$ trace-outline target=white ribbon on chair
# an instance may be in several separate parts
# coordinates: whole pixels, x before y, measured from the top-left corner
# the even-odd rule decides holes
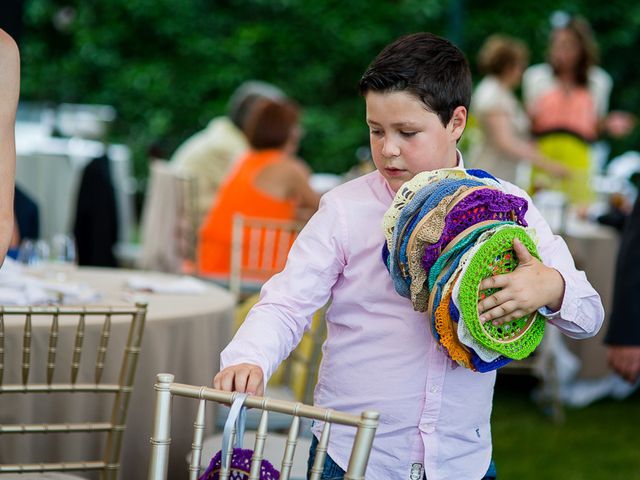
[[[224,427],[223,434],[221,454],[221,465],[228,469],[230,466],[231,458],[228,454],[229,448],[229,444],[231,440],[232,430],[235,426],[236,433],[235,437],[234,448],[242,448],[246,419],[246,413],[247,407],[243,404],[248,395],[243,393],[238,393],[235,398],[232,404]]]

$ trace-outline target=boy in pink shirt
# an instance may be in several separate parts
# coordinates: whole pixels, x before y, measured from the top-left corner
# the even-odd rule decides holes
[[[357,414],[365,409],[381,412],[380,422],[367,469],[367,480],[426,478],[430,480],[496,478],[490,471],[491,453],[490,418],[495,372],[479,373],[456,367],[432,336],[424,313],[414,311],[410,300],[397,294],[379,252],[385,240],[380,223],[400,186],[422,171],[465,166],[456,146],[464,130],[471,93],[471,77],[467,61],[459,49],[446,40],[428,33],[419,33],[400,38],[385,48],[370,65],[360,81],[360,90],[365,99],[372,154],[377,170],[340,186],[324,195],[319,209],[296,240],[284,271],[271,279],[262,289],[261,298],[221,356],[223,370],[213,379],[215,388],[261,394],[267,379],[296,346],[311,320],[312,313],[332,299],[327,315],[328,331],[315,392],[315,404]],[[482,320],[502,323],[539,310],[550,323],[575,339],[593,336],[601,326],[604,314],[600,299],[582,272],[577,271],[564,240],[555,236],[532,203],[524,219],[536,230],[541,261],[535,260],[517,240],[513,245],[521,264],[513,272],[483,280],[481,288],[500,288],[478,305]],[[343,478],[354,434],[348,427],[333,426],[323,478]],[[501,182],[505,192],[528,198],[525,192],[508,182]],[[318,424],[312,429],[317,437],[322,426]]]

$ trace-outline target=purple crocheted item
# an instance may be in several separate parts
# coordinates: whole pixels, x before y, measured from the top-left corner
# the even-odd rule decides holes
[[[251,467],[251,458],[254,452],[249,449],[234,448],[231,460],[229,480],[248,480]],[[212,459],[206,471],[199,478],[199,480],[218,480],[220,476],[221,462],[221,451],[218,451]],[[270,462],[262,459],[260,476],[260,480],[279,480],[280,474],[273,466]]]
[[[441,237],[436,243],[426,246],[422,261],[427,275],[439,256],[441,251],[460,233],[469,227],[485,220],[512,221],[526,227],[527,223],[524,218],[528,208],[528,202],[523,198],[497,190],[488,188],[474,191],[460,200],[446,216],[444,228]]]

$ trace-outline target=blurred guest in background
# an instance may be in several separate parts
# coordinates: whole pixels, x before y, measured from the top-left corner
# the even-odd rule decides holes
[[[320,195],[309,186],[310,169],[296,156],[301,135],[298,106],[287,100],[272,100],[264,98],[256,101],[247,119],[244,130],[251,148],[234,167],[222,185],[200,230],[198,253],[200,272],[228,275],[230,267],[232,224],[234,214],[241,213],[248,216],[286,220],[306,220],[317,210]]]
[[[9,248],[8,255],[13,258],[17,258],[20,245],[24,239],[39,240],[40,236],[39,208],[35,200],[16,185],[14,192],[14,228]]]
[[[204,218],[213,201],[214,197],[230,167],[248,149],[248,143],[243,132],[248,113],[257,99],[264,98],[279,99],[284,98],[283,92],[273,85],[259,81],[247,81],[238,87],[231,97],[228,103],[226,116],[220,116],[211,120],[206,128],[189,138],[176,150],[171,159],[178,172],[197,179],[198,197],[198,209],[201,217]]]
[[[615,135],[624,135],[633,127],[633,120],[630,115],[620,112],[614,112],[608,116],[609,100],[612,87],[612,78],[598,65],[598,49],[590,26],[584,18],[559,13],[553,18],[554,28],[551,33],[548,55],[548,63],[531,66],[525,71],[523,79],[523,92],[526,105],[532,121],[532,131],[538,138],[541,151],[570,170],[570,176],[563,178],[554,177],[534,167],[532,180],[534,188],[549,188],[564,192],[570,202],[583,207],[590,203],[594,196],[590,184],[591,161],[590,152],[591,144],[596,141],[604,129]]]
[[[106,154],[90,161],[83,170],[78,189],[75,220],[73,227],[73,233],[77,244],[78,264],[84,266],[116,267],[118,263],[114,253],[114,249],[119,237],[119,217],[112,174],[110,167],[110,159]]]
[[[633,210],[627,221],[621,240],[616,267],[613,303],[608,331],[604,341],[609,345],[608,354],[610,366],[621,376],[631,384],[640,378],[640,303],[635,296],[640,292],[640,194],[636,199]]]
[[[527,162],[555,176],[565,177],[568,172],[566,168],[543,155],[529,136],[530,125],[528,117],[513,92],[520,84],[523,72],[527,65],[529,53],[525,44],[518,39],[504,35],[497,34],[489,37],[480,49],[478,56],[478,67],[485,76],[477,86],[472,97],[471,109],[483,134],[480,141],[471,147],[469,164],[488,171],[512,183],[523,183],[516,180],[519,162]]]
[[[13,38],[15,42],[19,45],[21,44],[21,40],[24,22],[23,23],[25,0],[3,0],[2,4],[2,8],[0,12],[0,29],[2,29]]]
[[[18,49],[16,44],[6,32],[0,29],[0,263],[2,262],[7,252],[15,226],[13,210],[13,204],[16,154],[15,149],[15,125],[16,113],[19,95],[20,71],[20,62]]]

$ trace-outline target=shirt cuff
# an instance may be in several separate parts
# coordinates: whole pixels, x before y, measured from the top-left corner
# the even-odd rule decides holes
[[[546,306],[545,306],[538,308],[538,312],[546,318],[548,319],[552,319],[559,318],[560,316],[560,311],[562,310],[554,311],[553,311]]]

